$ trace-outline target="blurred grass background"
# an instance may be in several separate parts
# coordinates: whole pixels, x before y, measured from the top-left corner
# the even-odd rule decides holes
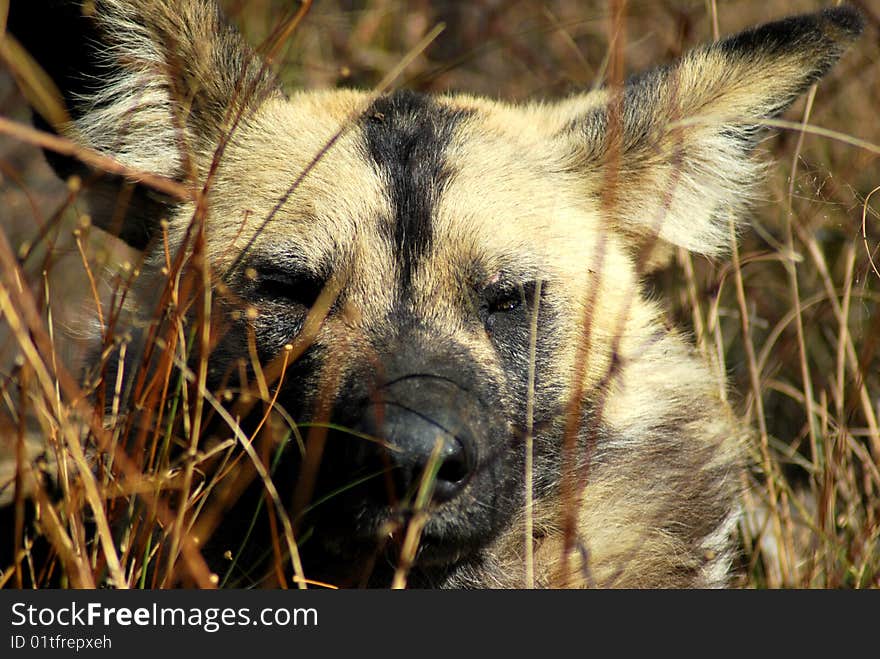
[[[835,139],[780,128],[761,146],[775,161],[740,242],[737,268],[727,259],[684,258],[652,276],[646,285],[667,305],[671,320],[692,332],[695,341],[729,378],[729,400],[757,431],[744,534],[740,586],[880,587],[880,438],[876,427],[880,409],[880,264],[880,206],[880,154],[880,0],[854,0],[866,18],[866,33],[818,88],[809,111],[809,123],[841,134]],[[288,88],[369,87],[376,85],[438,23],[446,28],[407,68],[396,84],[426,92],[464,91],[512,101],[560,97],[602,83],[610,31],[609,3],[597,0],[476,0],[472,1],[320,0],[314,6],[278,57],[277,66]],[[670,60],[692,46],[776,18],[833,4],[816,0],[632,0],[626,4],[625,64],[630,74]],[[67,193],[36,149],[0,135],[0,225],[16,247],[29,240],[62,205]],[[55,234],[59,248],[47,272],[56,279],[57,312],[72,330],[90,304],[83,267],[70,235],[76,218],[69,218]],[[253,45],[261,42],[293,3],[280,0],[225,0],[224,4]],[[27,121],[28,111],[7,75],[0,73],[0,115]],[[111,237],[91,231],[90,258],[105,262],[133,257]],[[807,103],[802,98],[784,117],[802,121]],[[13,353],[0,333],[0,368]],[[750,364],[745,342],[753,344],[757,362]],[[864,140],[874,148],[847,144],[846,137]],[[735,281],[741,276],[745,298],[737,299]],[[743,335],[742,309],[746,309],[749,333]],[[757,450],[763,435],[769,452]]]

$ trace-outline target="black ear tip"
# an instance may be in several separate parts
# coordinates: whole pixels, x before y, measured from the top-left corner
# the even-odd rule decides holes
[[[822,12],[822,16],[826,23],[833,29],[842,32],[843,36],[853,39],[859,36],[864,29],[865,24],[864,19],[860,12],[854,7],[847,5],[843,5],[826,9]]]

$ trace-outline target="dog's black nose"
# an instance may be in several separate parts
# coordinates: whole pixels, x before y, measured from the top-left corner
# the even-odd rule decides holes
[[[404,498],[415,497],[423,483],[432,486],[432,500],[441,503],[455,498],[465,487],[476,467],[476,442],[474,437],[473,404],[467,400],[467,392],[444,379],[419,376],[400,380],[381,389],[378,399],[369,405],[360,424],[363,431],[384,440],[382,460],[390,468],[396,496]]]
[[[388,444],[386,449],[389,461],[394,470],[394,477],[403,494],[416,493],[424,480],[432,478],[433,471],[433,499],[439,502],[447,501],[455,497],[466,483],[471,471],[468,449],[471,441],[462,430],[453,415],[436,410],[421,411],[395,402],[387,402],[382,405],[384,414],[377,432]]]

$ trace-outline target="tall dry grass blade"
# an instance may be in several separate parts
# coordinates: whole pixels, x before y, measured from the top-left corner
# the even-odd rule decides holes
[[[180,201],[190,201],[194,199],[194,192],[189,187],[169,178],[141,171],[127,166],[101,153],[78,144],[69,139],[41,131],[0,116],[0,133],[29,144],[77,159],[93,168],[107,173],[126,177],[130,181],[140,183]]]
[[[441,457],[444,441],[442,437],[438,437],[433,448],[421,477],[413,506],[412,516],[407,526],[399,561],[393,577],[391,586],[392,590],[405,589],[407,581],[407,577],[415,563],[418,548],[422,532],[429,519],[428,506],[430,502],[432,492],[441,464]]]
[[[731,217],[729,222],[732,262],[732,266],[740,315],[742,335],[753,393],[759,431],[762,466],[766,480],[770,519],[772,520],[775,543],[778,548],[780,583],[771,583],[772,586],[787,586],[793,583],[791,563],[791,546],[784,532],[784,524],[781,517],[787,513],[783,494],[779,494],[777,485],[778,471],[770,453],[769,438],[763,404],[762,386],[751,336],[749,314],[744,287],[735,226]]]
[[[532,311],[530,327],[528,369],[528,388],[526,406],[525,468],[525,505],[524,509],[525,519],[525,587],[532,590],[535,586],[534,553],[534,440],[533,432],[534,426],[534,406],[537,348],[538,323],[542,285],[542,280],[537,280],[535,287],[535,301]]]

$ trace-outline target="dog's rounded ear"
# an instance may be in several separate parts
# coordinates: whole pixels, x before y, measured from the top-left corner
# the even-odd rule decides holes
[[[203,173],[219,142],[240,114],[256,108],[269,96],[280,93],[277,81],[223,16],[214,0],[12,0],[8,20],[9,43],[6,52],[17,51],[15,73],[35,110],[35,125],[69,138],[114,159],[133,170],[187,182]],[[143,184],[90,169],[80,161],[46,151],[50,163],[62,178],[77,174],[84,180],[95,225],[113,232],[135,248],[144,249],[176,201]]]
[[[634,77],[618,93],[608,90],[567,100],[554,110],[564,113],[557,143],[559,157],[598,201],[611,226],[623,232],[648,264],[674,252],[673,246],[709,255],[723,252],[729,244],[728,218],[746,201],[763,168],[751,153],[763,134],[767,119],[780,115],[795,99],[831,68],[864,27],[859,13],[850,7],[843,6],[762,25],[715,43],[691,51],[679,61]]]

